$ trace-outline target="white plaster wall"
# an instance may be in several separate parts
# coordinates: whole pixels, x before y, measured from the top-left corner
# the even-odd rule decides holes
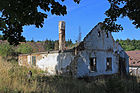
[[[129,67],[130,75],[133,75],[140,76],[140,67]]]
[[[43,70],[48,72],[48,73],[53,75],[54,73],[55,75],[55,67],[57,63],[57,56],[60,54],[56,53],[52,53],[54,54],[42,54],[42,59],[38,60],[37,59],[36,65],[37,67]]]
[[[117,57],[117,55],[113,52],[118,51],[117,46],[117,45],[114,40],[111,34],[112,33],[108,33],[108,39],[106,36],[106,32],[102,30],[101,31],[100,25],[98,25],[85,37],[84,42],[85,50],[79,53],[80,57],[78,60],[78,67],[77,76],[79,77],[87,75],[92,76],[94,76],[104,74],[110,74],[117,73],[118,71],[119,61]],[[97,65],[96,63],[97,67],[97,72],[91,72],[90,70],[89,61],[90,63],[89,58],[92,57],[96,57]],[[112,71],[106,71],[106,59],[107,57],[111,57],[112,59]],[[99,38],[98,36],[98,32],[99,30],[101,34]],[[109,51],[107,50],[111,49],[111,51]]]
[[[28,64],[31,65],[31,56],[29,54],[27,57]]]
[[[70,64],[74,58],[74,54],[73,56],[72,52],[69,52],[65,53],[59,53],[59,55],[57,57],[57,62],[58,62],[56,66],[57,71],[60,72],[61,72],[61,70],[65,68],[70,65]]]
[[[112,48],[112,50],[115,46],[114,43],[114,39],[113,41],[111,33],[108,32],[108,39],[106,36],[106,32],[103,30],[101,30],[100,25],[98,25],[93,29],[92,29],[91,33],[89,35],[88,34],[84,40],[84,42],[86,49],[107,49]],[[101,34],[99,38],[98,36],[98,32],[99,30]]]
[[[56,73],[56,69],[58,72],[62,72],[60,71],[65,68],[69,65],[70,65],[70,64],[74,57],[72,54],[73,53],[67,52],[69,53],[58,53],[46,54],[42,54],[42,59],[41,60],[37,60],[37,64],[36,64],[38,68],[42,69],[43,70],[48,72],[48,74],[55,75]]]
[[[100,75],[105,74],[103,75],[107,74],[111,74],[119,72],[118,71],[118,61],[116,60],[116,56],[112,55],[112,53],[110,52],[107,53],[103,51],[87,51],[89,52],[85,51],[82,51],[80,54],[80,56],[78,60],[78,64],[77,77],[88,76],[93,76]],[[90,68],[89,61],[90,63],[89,58],[91,57],[96,57],[96,63],[97,61],[96,67],[97,65],[97,71],[95,72],[92,71],[91,73]],[[106,71],[106,59],[107,57],[111,57],[112,59],[112,71]]]

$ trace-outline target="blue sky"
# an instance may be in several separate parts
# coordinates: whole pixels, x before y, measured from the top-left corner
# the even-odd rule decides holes
[[[25,36],[26,40],[32,40],[32,39],[36,41],[41,40],[51,39],[52,40],[58,40],[58,22],[63,20],[64,21],[66,22],[66,40],[71,39],[72,41],[76,41],[78,38],[79,31],[79,27],[80,25],[82,35],[82,39],[85,37],[88,32],[90,32],[91,29],[100,22],[102,22],[106,16],[105,16],[104,12],[109,8],[109,4],[107,0],[81,0],[80,4],[77,4],[72,1],[74,0],[65,0],[64,4],[67,6],[67,15],[63,16],[59,16],[51,15],[51,13],[48,13],[48,17],[49,18],[45,19],[44,26],[43,28],[35,28],[35,26],[25,26],[24,29],[23,36]],[[128,18],[124,18],[122,19],[120,18],[118,22],[119,23],[124,27],[124,30],[121,32],[113,33],[114,38],[117,39],[127,39],[127,38],[140,40],[140,29],[136,29],[134,25],[132,25],[132,20],[131,22]],[[59,1],[61,0],[57,0]],[[39,11],[41,11],[40,9]]]

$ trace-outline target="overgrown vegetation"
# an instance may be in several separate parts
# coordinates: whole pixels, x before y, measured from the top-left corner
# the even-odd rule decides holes
[[[0,40],[2,40],[3,36],[1,34],[0,36]]]
[[[38,41],[37,42],[30,40],[32,41],[26,41],[26,43],[24,43],[24,42],[20,44],[17,46],[13,46],[9,44],[9,43],[5,41],[5,42],[3,41],[1,45],[0,43],[0,56],[7,58],[8,56],[12,56],[14,54],[27,54],[35,52],[40,52],[38,48],[42,47],[43,45],[44,51],[48,51],[57,50],[59,49],[59,45],[58,40],[52,40]],[[68,48],[72,47],[73,44],[71,40],[67,40],[69,41],[66,41],[66,48]],[[37,43],[39,43],[38,45],[37,47]],[[1,35],[0,37],[2,37]],[[42,50],[41,52],[43,52]]]
[[[0,93],[139,93],[140,89],[140,84],[138,81],[140,78],[130,77],[126,79],[127,78],[121,78],[118,76],[113,76],[109,78],[106,78],[102,77],[93,80],[87,79],[89,78],[78,80],[80,79],[75,79],[70,77],[52,76],[45,76],[41,71],[29,68],[23,67],[18,66],[16,63],[6,62],[4,62],[0,61]],[[29,70],[31,70],[33,74],[32,79],[31,77],[29,82],[29,77],[28,79],[27,74]]]
[[[4,59],[6,61],[16,61],[17,59],[18,54],[23,53],[32,53],[32,47],[30,47],[30,46],[26,44],[22,44],[17,47],[13,46],[8,43],[4,43],[0,44],[0,58],[1,56],[3,60]]]
[[[11,56],[17,56],[15,55],[19,54],[23,53],[21,54],[26,54],[35,52],[39,52],[38,50],[40,49],[36,49],[39,47],[34,47],[35,46],[34,44],[39,42],[42,43],[43,46],[45,51],[56,50],[60,49],[58,48],[59,46],[58,40],[52,41],[54,40],[47,40],[45,41],[32,42],[34,46],[32,46],[31,41],[27,41],[27,43],[25,43],[21,44],[16,47],[16,46],[9,45],[9,43],[4,43],[0,44],[0,56],[6,59],[7,58]],[[134,40],[136,39],[132,40],[129,39],[125,40],[118,40],[117,38],[116,42],[119,42],[125,51],[138,50],[140,50],[140,40]],[[67,41],[66,42],[66,47],[67,49],[71,48],[77,44],[75,44],[71,42],[73,41],[69,40]],[[34,48],[34,50],[32,49]],[[28,43],[29,42],[31,43]]]
[[[32,83],[31,85],[28,81],[27,75],[27,73],[30,69],[33,73],[36,73],[36,74],[33,74],[32,80],[34,80],[37,74],[40,74],[38,73],[40,72],[34,69],[31,69],[23,67],[19,67],[17,63],[6,62],[2,62],[0,59],[0,93],[6,93],[4,92],[13,93],[17,92],[21,91],[19,92],[23,91],[27,93],[27,91],[33,91],[35,89],[36,85],[35,86],[36,81],[30,83]]]
[[[26,54],[30,53],[34,52],[33,51],[32,47],[27,44],[20,44],[16,50],[18,53]]]
[[[57,41],[49,40],[45,40],[44,48],[46,51],[53,50],[55,46],[54,46],[56,42],[59,42]],[[56,47],[58,47],[57,45]]]
[[[58,50],[59,48],[59,41],[58,40],[52,41],[54,40],[45,40],[44,43],[45,41],[44,47],[46,51],[53,50]],[[65,43],[66,47],[67,48],[68,48],[72,46],[73,44],[71,40],[71,39],[65,42],[66,44]]]
[[[117,38],[116,42],[119,42],[125,51],[138,50],[140,50],[140,40],[134,40],[136,39],[130,40],[131,39],[123,40],[118,40]]]
[[[0,56],[4,58],[5,59],[9,57],[14,55],[14,51],[13,46],[8,44],[9,43],[3,43],[5,44],[0,44]]]

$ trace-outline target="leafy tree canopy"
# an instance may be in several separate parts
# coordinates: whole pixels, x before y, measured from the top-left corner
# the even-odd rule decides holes
[[[66,7],[65,5],[61,5],[59,0],[59,2],[58,2],[55,0],[0,0],[0,12],[3,14],[0,17],[0,29],[3,33],[3,38],[8,40],[9,43],[15,45],[19,44],[19,41],[24,41],[25,39],[21,34],[23,31],[23,26],[28,25],[35,25],[37,28],[42,27],[43,27],[44,19],[45,18],[47,18],[47,14],[50,10],[52,14],[59,15],[63,15],[67,14]],[[40,8],[46,12],[44,13],[38,11],[38,8]],[[77,3],[79,3],[79,0],[73,0]],[[61,0],[62,2],[65,0]]]
[[[110,8],[104,13],[106,14],[108,18],[106,18],[104,22],[105,24],[105,29],[112,32],[117,32],[121,30],[123,30],[122,26],[114,23],[118,20],[116,19],[120,17],[124,18],[122,17],[128,17],[131,21],[132,19],[133,23],[136,27],[136,28],[140,28],[140,0],[108,0],[110,4]]]
[[[130,40],[131,39],[122,40],[118,40],[117,38],[116,42],[119,42],[125,51],[139,50],[140,50],[140,40],[134,40],[136,39]]]
[[[19,44],[19,41],[24,41],[25,39],[21,34],[23,31],[23,26],[28,25],[35,25],[37,28],[42,27],[43,27],[44,19],[47,18],[47,13],[51,11],[52,14],[59,15],[63,15],[67,14],[66,7],[66,6],[61,4],[61,2],[63,2],[66,0],[58,0],[60,1],[54,0],[0,0],[0,11],[2,15],[0,17],[0,29],[3,33],[3,38],[7,40],[11,44],[15,45]],[[132,19],[134,26],[135,24],[138,29],[140,26],[140,4],[139,0],[108,0],[110,4],[110,8],[104,13],[106,14],[108,18],[105,19],[104,24],[105,30],[113,32],[116,32],[122,30],[124,29],[119,25],[115,23],[119,17],[125,17],[127,16],[131,21]],[[40,8],[46,12],[42,12],[44,13],[38,11],[38,8]],[[81,1],[79,0],[73,0],[74,2],[78,3]]]

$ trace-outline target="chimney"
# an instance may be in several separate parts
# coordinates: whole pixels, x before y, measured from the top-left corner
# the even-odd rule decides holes
[[[59,21],[59,50],[65,50],[65,22],[63,21]]]

